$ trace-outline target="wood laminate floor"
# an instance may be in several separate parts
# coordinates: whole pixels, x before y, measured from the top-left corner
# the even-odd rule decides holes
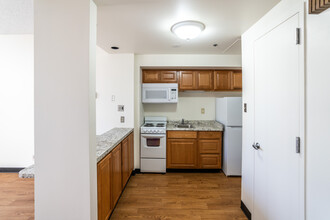
[[[244,215],[240,208],[240,186],[241,178],[234,177],[229,179],[222,173],[168,173],[164,175],[160,174],[138,174],[131,177],[111,217],[111,220],[180,220],[243,220],[247,219]],[[34,219],[34,179],[19,179],[17,173],[0,173],[0,219],[13,220],[30,220]]]
[[[23,179],[18,177],[18,173],[0,173],[0,220],[34,220],[34,179]]]
[[[129,220],[133,219],[140,220],[183,220],[187,219],[192,220],[243,220],[247,219],[240,208],[241,182],[241,178],[235,177],[228,178],[222,173],[168,173],[164,175],[160,174],[139,174],[132,176],[115,209],[110,220]]]

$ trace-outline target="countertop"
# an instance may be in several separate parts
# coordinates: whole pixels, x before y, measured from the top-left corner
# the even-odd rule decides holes
[[[101,135],[96,136],[96,140],[97,144],[96,149],[96,153],[97,163],[101,160],[109,153],[120,143],[133,131],[133,128],[115,128]],[[34,165],[33,165],[24,169],[19,172],[19,177],[22,178],[34,178]]]
[[[189,121],[184,121],[185,124],[191,124],[194,126],[191,128],[179,128],[175,127],[176,124],[180,124],[182,122],[180,121],[169,121],[167,124],[167,130],[170,131],[223,131],[223,125],[220,123],[216,121],[212,120],[191,120]]]

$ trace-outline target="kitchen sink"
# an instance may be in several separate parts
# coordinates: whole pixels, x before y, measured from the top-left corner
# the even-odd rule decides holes
[[[176,124],[175,127],[180,128],[193,128],[193,125],[189,124]]]

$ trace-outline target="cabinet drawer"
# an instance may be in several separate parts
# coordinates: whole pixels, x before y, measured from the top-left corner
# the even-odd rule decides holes
[[[205,169],[220,169],[221,167],[221,159],[220,154],[200,154],[200,168]]]
[[[213,140],[199,140],[198,144],[199,146],[199,152],[202,153],[221,153],[220,141],[219,139],[215,139]]]
[[[198,137],[201,139],[214,139],[221,138],[222,132],[213,132],[209,131],[211,132],[200,132],[198,133]]]
[[[197,132],[195,131],[168,131],[167,134],[167,138],[172,139],[196,139],[197,137]]]

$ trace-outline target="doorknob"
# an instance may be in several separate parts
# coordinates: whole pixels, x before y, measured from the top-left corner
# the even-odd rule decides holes
[[[252,146],[255,150],[259,150],[260,148],[260,144],[258,143],[254,144]]]

